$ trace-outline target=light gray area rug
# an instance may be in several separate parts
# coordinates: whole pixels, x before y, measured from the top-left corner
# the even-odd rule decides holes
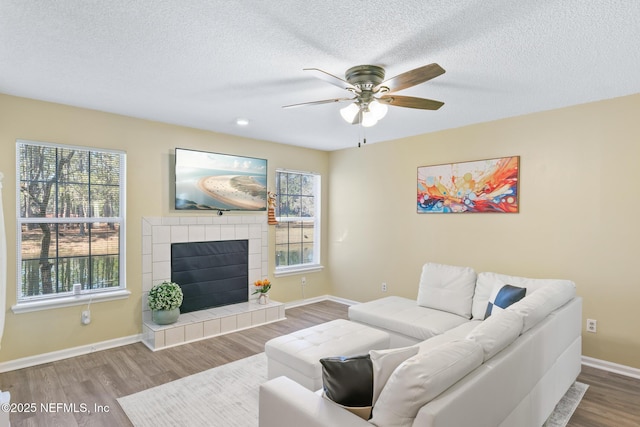
[[[256,355],[243,359],[124,397],[117,399],[120,405],[134,426],[141,427],[177,426],[204,427],[258,427],[258,403],[259,385],[267,380],[267,363],[265,354],[261,353]],[[564,427],[578,405],[588,386],[576,382],[557,406],[554,412],[546,423],[544,427]]]
[[[575,411],[589,386],[587,384],[581,383],[576,381],[569,389],[557,405],[554,410],[542,427],[564,427],[568,424],[569,420]]]
[[[196,374],[124,397],[116,399],[134,426],[139,427],[179,426],[200,427],[245,427],[258,425],[258,405],[259,385],[267,380],[267,360],[264,352],[256,355],[230,363]]]

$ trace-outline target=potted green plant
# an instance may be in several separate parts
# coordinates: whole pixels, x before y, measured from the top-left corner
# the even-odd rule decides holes
[[[152,309],[152,319],[154,323],[162,325],[169,324],[176,322],[180,314],[179,308],[183,300],[183,292],[179,285],[173,282],[165,281],[155,285],[151,289],[148,296],[148,304],[151,311]]]

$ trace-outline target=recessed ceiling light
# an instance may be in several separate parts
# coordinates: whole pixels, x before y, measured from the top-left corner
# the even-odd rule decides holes
[[[236,124],[240,126],[246,126],[249,124],[249,120],[246,118],[237,118],[236,120]]]

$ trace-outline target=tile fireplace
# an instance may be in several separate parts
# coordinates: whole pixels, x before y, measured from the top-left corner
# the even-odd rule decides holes
[[[143,292],[142,304],[143,322],[143,343],[153,350],[169,347],[284,319],[284,304],[273,301],[266,305],[258,305],[256,296],[250,294],[253,290],[252,282],[268,276],[268,228],[266,215],[248,215],[151,217],[143,217],[142,222],[142,250]],[[152,286],[165,280],[171,280],[171,244],[193,242],[219,242],[221,241],[246,241],[248,250],[247,257],[248,265],[246,289],[247,301],[218,307],[181,314],[177,323],[170,325],[156,325],[151,320],[151,313],[147,304],[147,295]]]

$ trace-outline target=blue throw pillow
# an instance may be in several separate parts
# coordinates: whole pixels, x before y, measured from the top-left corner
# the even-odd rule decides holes
[[[508,284],[501,287],[495,287],[489,299],[489,300],[485,314],[484,319],[487,319],[491,314],[508,307],[512,304],[522,299],[526,294],[526,288],[516,287]]]

